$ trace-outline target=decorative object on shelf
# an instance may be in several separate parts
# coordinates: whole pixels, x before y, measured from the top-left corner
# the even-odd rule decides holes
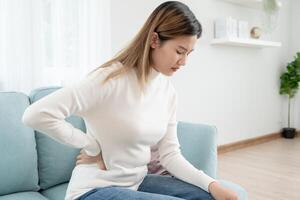
[[[265,12],[272,14],[277,13],[282,5],[282,3],[278,0],[263,0],[263,8]]]
[[[214,30],[215,38],[236,38],[237,36],[237,19],[235,19],[229,16],[229,17],[224,18],[216,19],[214,23]]]
[[[260,38],[262,32],[261,28],[257,27],[253,27],[253,29],[252,27],[250,32],[251,38],[258,39]]]
[[[290,123],[290,107],[291,99],[294,98],[298,90],[300,81],[300,52],[298,52],[295,57],[294,60],[287,65],[287,70],[281,74],[280,79],[280,89],[279,94],[288,96],[288,127],[284,128],[283,128],[281,133],[284,138],[294,138],[296,134],[296,130],[295,128],[291,128]]]
[[[280,8],[282,5],[280,1],[278,0],[262,0],[263,6],[263,13],[264,11],[263,19],[263,28],[265,32],[269,33],[276,29],[277,25],[278,17]]]
[[[247,21],[239,20],[238,21],[238,38],[242,38],[245,39],[249,38],[249,23]]]

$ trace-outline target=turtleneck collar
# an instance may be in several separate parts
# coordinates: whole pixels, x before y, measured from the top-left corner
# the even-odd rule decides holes
[[[150,81],[154,80],[154,79],[158,78],[161,73],[157,71],[155,71],[157,70],[153,68],[153,67],[151,67],[150,72],[148,79]]]

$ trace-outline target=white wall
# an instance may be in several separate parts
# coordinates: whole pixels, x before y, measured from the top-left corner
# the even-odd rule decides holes
[[[179,95],[178,120],[216,125],[219,132],[219,144],[224,144],[279,131],[284,124],[283,102],[284,98],[279,96],[278,92],[279,82],[279,75],[289,56],[290,22],[290,0],[284,0],[280,15],[278,29],[272,34],[263,37],[282,42],[282,48],[271,48],[257,49],[237,47],[213,46],[209,45],[213,37],[213,20],[218,17],[230,16],[248,21],[253,25],[261,25],[261,11],[243,7],[224,2],[220,0],[188,0],[184,2],[191,8],[201,23],[204,30],[202,38],[198,42],[194,51],[191,55],[187,65],[172,78]],[[150,1],[130,0],[123,1],[112,0],[112,49],[114,54],[127,43],[140,28],[153,9],[163,1],[155,0]]]
[[[292,16],[291,20],[290,39],[291,37],[290,44],[290,49],[289,62],[293,60],[293,58],[296,54],[296,52],[300,52],[300,37],[299,39],[300,33],[300,20],[299,22],[300,16],[300,1],[298,0],[292,0],[291,3],[291,16]],[[298,129],[300,129],[300,91],[298,91],[298,92],[293,103],[293,114],[292,116],[294,120],[294,126]]]

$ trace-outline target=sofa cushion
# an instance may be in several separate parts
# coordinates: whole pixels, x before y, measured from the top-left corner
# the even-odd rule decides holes
[[[8,195],[0,196],[0,200],[48,200],[48,199],[39,193],[37,192],[19,192],[21,193],[16,193]]]
[[[22,116],[25,110],[29,105],[29,100],[27,96],[21,93],[11,92],[0,92],[0,156],[1,160],[0,169],[0,195],[4,195],[16,192],[31,191],[36,191],[39,189],[38,182],[37,159],[36,144],[33,130],[22,123]]]
[[[71,176],[72,171],[75,165],[76,156],[79,154],[79,150],[59,143],[47,136],[47,135],[36,132],[36,139],[38,155],[38,164],[40,183],[40,188],[45,189],[63,183],[68,182]],[[37,89],[31,92],[30,97],[31,104],[32,103],[53,92],[60,87],[54,87],[50,88],[50,87]],[[78,117],[72,116],[65,120],[71,123],[76,127],[81,129],[85,133],[85,125],[82,119]]]
[[[68,184],[69,183],[64,183],[66,184],[61,184],[50,188],[46,190],[41,191],[42,194],[50,200],[64,200],[65,197]]]

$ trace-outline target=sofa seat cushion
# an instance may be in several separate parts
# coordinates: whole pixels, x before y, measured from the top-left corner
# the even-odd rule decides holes
[[[64,183],[66,184],[61,184],[50,188],[46,190],[41,191],[42,194],[50,200],[64,200],[68,184],[69,183]]]
[[[0,196],[0,200],[48,200],[48,199],[39,193],[37,192],[18,192],[20,193],[16,193],[8,195]]]
[[[38,157],[38,164],[40,184],[41,189],[47,189],[53,186],[68,182],[71,176],[73,170],[75,166],[76,157],[79,153],[80,150],[62,144],[52,139],[46,135],[36,131],[36,138]],[[46,88],[40,88],[35,90],[31,92],[30,97],[31,104],[53,92],[60,88],[58,87],[48,87]],[[83,120],[78,117],[72,116],[66,119],[69,122],[75,127],[80,129],[85,133],[85,125]]]
[[[247,199],[247,194],[246,190],[239,185],[231,182],[229,181],[223,180],[219,180],[219,182],[221,185],[234,191],[238,194],[238,199],[241,200],[247,200],[248,198]]]
[[[29,99],[26,95],[16,92],[0,92],[0,159],[1,157],[0,166],[0,195],[6,195],[11,193],[29,191],[39,191],[38,180],[37,155],[35,138],[33,130],[22,123],[22,117],[25,110],[30,105]]]

